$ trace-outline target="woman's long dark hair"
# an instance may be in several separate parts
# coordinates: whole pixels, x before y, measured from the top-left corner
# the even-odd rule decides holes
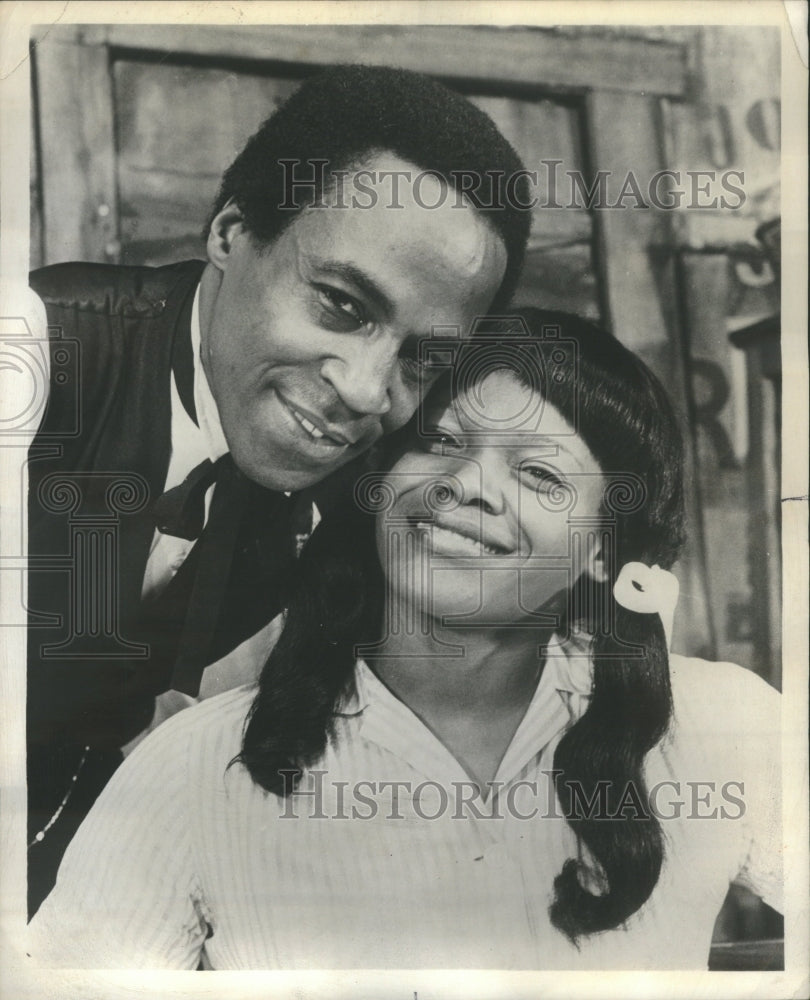
[[[581,318],[558,312],[525,309],[487,329],[499,337],[470,344],[476,381],[504,367],[550,402],[580,434],[609,480],[616,473],[619,493],[637,483],[640,494],[615,504],[604,503],[603,557],[608,577],[602,585],[584,577],[572,591],[568,620],[584,624],[592,637],[593,685],[589,707],[563,735],[554,756],[557,797],[580,845],[580,857],[569,859],[555,880],[550,919],[570,939],[619,926],[646,902],[657,882],[665,852],[661,826],[648,809],[643,769],[646,754],[665,734],[672,712],[666,640],[659,615],[628,612],[612,599],[615,574],[630,560],[670,568],[684,542],[683,457],[678,424],[664,389],[643,363],[613,337]],[[384,583],[374,544],[373,518],[351,502],[327,516],[303,550],[292,586],[284,629],[261,675],[258,693],[248,716],[239,759],[260,786],[281,796],[295,787],[288,777],[317,761],[326,748],[340,696],[352,686],[356,645],[377,639],[383,612]],[[539,364],[526,366],[523,339],[512,353],[503,346],[519,328],[529,337]],[[581,810],[582,795],[589,801],[605,793],[596,812]]]
[[[296,787],[301,771],[321,757],[330,735],[338,699],[350,689],[354,674],[356,645],[377,639],[383,612],[384,580],[375,548],[373,516],[348,502],[330,511],[302,550],[290,591],[284,626],[262,672],[257,693],[247,719],[239,761],[247,767],[255,783],[279,795],[287,795]]]

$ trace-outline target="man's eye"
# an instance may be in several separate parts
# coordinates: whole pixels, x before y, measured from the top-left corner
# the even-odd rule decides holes
[[[362,325],[366,322],[362,307],[350,296],[332,287],[320,285],[316,287],[321,302],[331,313],[340,317],[353,320],[356,324]]]

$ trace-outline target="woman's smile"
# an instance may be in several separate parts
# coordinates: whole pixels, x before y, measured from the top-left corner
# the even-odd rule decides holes
[[[604,482],[601,468],[582,439],[557,409],[508,371],[498,370],[484,377],[473,401],[464,392],[427,413],[427,433],[402,455],[386,477],[394,498],[391,510],[377,521],[378,550],[384,570],[399,596],[422,607],[435,616],[481,613],[494,622],[517,622],[557,597],[561,586],[560,569],[569,566],[573,581],[586,570],[595,573],[599,547],[589,539],[579,546],[572,542],[572,515],[591,525],[599,518]],[[395,540],[404,525],[419,536],[420,545],[401,545]],[[530,427],[524,429],[526,412],[542,414]],[[561,490],[572,503],[558,503]]]
[[[494,533],[486,530],[481,522],[477,524],[470,520],[457,518],[452,515],[437,515],[432,523],[421,520],[415,522],[415,527],[425,534],[427,544],[434,555],[451,557],[480,556],[501,556],[513,554],[516,547],[511,543],[495,537]]]

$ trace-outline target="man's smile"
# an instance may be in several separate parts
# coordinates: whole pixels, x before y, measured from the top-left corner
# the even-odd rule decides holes
[[[276,390],[277,398],[298,429],[304,432],[302,437],[311,445],[318,449],[319,454],[335,457],[357,445],[360,440],[365,441],[368,435],[359,435],[337,427],[310,409],[288,399]]]

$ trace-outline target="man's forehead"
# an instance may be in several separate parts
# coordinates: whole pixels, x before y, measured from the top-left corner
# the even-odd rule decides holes
[[[485,309],[499,287],[506,265],[506,251],[500,239],[473,209],[466,209],[442,221],[437,214],[419,209],[398,211],[379,205],[366,209],[313,208],[305,211],[288,231],[304,268],[348,282],[360,291],[391,303],[412,297],[416,305],[421,299],[438,309],[461,296],[482,301],[475,304]]]
[[[338,206],[346,200],[344,196],[357,189],[360,183],[366,188],[375,187],[389,195],[387,200],[396,211],[397,204],[425,207],[441,200],[472,207],[466,195],[456,193],[452,186],[435,170],[426,169],[390,150],[368,150],[357,156],[351,164],[340,170],[327,168],[324,175],[325,185],[322,200],[326,205]]]
[[[394,203],[386,184],[376,174],[374,182],[361,178],[365,194],[347,194],[341,202],[303,208],[293,225],[305,225],[312,231],[319,229],[329,232],[336,238],[367,237],[370,233],[393,248],[400,245],[403,237],[429,239],[435,246],[455,251],[454,257],[461,261],[466,254],[474,263],[480,256],[483,247],[494,242],[502,244],[502,240],[482,214],[470,205],[447,202],[430,207],[415,200],[403,198]]]
[[[456,261],[461,267],[466,254],[470,270],[479,266],[483,245],[494,241],[503,245],[491,222],[468,199],[434,171],[424,169],[388,151],[372,151],[344,170],[324,172],[325,188],[320,203],[303,207],[300,220],[313,219],[325,228],[348,237],[365,236],[372,231],[393,246],[402,241],[403,235],[428,237],[432,242],[453,250]]]

